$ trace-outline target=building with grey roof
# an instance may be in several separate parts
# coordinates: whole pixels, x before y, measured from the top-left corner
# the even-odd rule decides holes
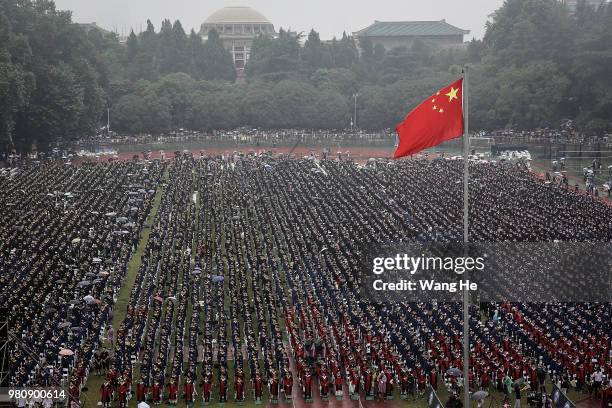
[[[417,39],[445,48],[462,46],[464,43],[464,36],[470,33],[470,31],[458,28],[448,23],[444,20],[437,21],[396,21],[390,22],[376,21],[371,25],[352,34],[358,41],[367,38],[375,45],[380,44],[387,50],[402,46],[409,46]]]

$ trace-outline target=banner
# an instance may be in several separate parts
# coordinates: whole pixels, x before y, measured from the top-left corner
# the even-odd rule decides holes
[[[553,399],[553,407],[558,408],[576,408],[576,406],[561,390],[556,384],[553,384],[552,401]]]
[[[428,408],[444,408],[435,391],[431,386],[428,386],[427,393],[427,400]]]

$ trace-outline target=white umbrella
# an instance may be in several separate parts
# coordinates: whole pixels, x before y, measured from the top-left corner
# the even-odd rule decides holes
[[[143,401],[144,402],[140,402],[137,406],[137,408],[150,408],[150,405]]]

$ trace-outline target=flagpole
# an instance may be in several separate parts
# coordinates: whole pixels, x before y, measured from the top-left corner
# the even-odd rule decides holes
[[[463,181],[463,233],[464,251],[467,251],[467,246],[469,239],[469,220],[468,216],[469,192],[469,162],[468,160],[470,147],[468,122],[469,118],[468,90],[468,66],[466,65],[463,70],[463,92],[462,90],[463,102],[464,128],[463,147],[464,164]],[[469,292],[466,288],[463,292],[463,375],[464,401],[463,408],[470,408],[469,378],[469,369],[470,365],[469,356],[470,349],[469,342]]]

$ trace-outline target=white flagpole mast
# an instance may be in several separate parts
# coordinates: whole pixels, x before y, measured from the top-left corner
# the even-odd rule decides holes
[[[463,188],[464,192],[463,197],[463,233],[464,251],[467,251],[467,244],[469,240],[469,220],[468,216],[469,192],[469,164],[468,160],[470,147],[468,122],[469,116],[468,93],[468,66],[466,65],[463,70],[463,89],[462,93],[463,99],[464,133],[463,143],[464,157]],[[469,378],[469,369],[470,365],[469,356],[470,351],[469,340],[469,292],[466,288],[463,293],[463,375],[464,401],[463,408],[470,408]]]

